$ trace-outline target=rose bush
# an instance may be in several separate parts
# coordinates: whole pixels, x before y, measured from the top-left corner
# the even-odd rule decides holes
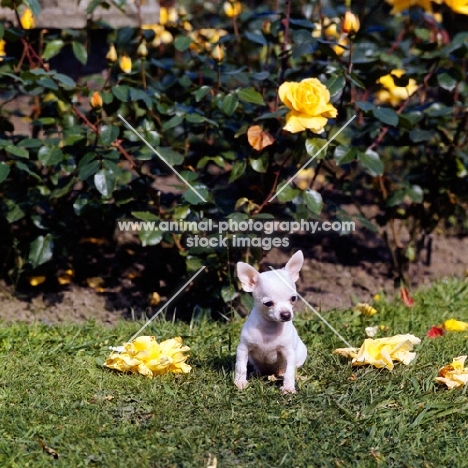
[[[373,1],[352,8],[333,2],[321,8],[298,2],[267,2],[254,6],[233,2],[225,9],[215,2],[182,2],[172,9],[162,9],[159,24],[141,18],[139,28],[102,29],[105,45],[98,55],[103,70],[90,76],[79,73],[89,63],[96,24],[83,31],[32,30],[40,8],[37,0],[5,1],[1,5],[14,10],[16,21],[0,23],[0,47],[0,274],[9,281],[27,285],[66,287],[72,280],[104,290],[115,274],[115,264],[145,265],[142,271],[130,271],[124,281],[134,282],[142,275],[163,296],[173,291],[176,283],[206,265],[202,288],[192,286],[177,310],[199,314],[222,311],[240,298],[247,308],[249,299],[237,290],[230,263],[251,256],[258,262],[264,252],[260,249],[188,246],[185,234],[144,228],[138,234],[144,261],[135,262],[136,245],[125,246],[115,258],[121,237],[116,229],[119,220],[164,221],[199,221],[208,217],[241,219],[256,218],[351,220],[380,236],[388,246],[396,282],[409,281],[406,268],[426,249],[430,258],[429,236],[437,227],[462,234],[468,231],[466,211],[468,187],[466,65],[468,54],[465,2]],[[203,198],[175,176],[169,167],[125,125],[122,116]],[[101,281],[91,281],[100,262],[107,262]],[[19,119],[29,124],[27,132],[14,127]],[[72,72],[59,68],[74,57]],[[199,236],[212,240],[217,234],[200,231]],[[93,1],[89,10],[112,2]],[[20,97],[28,105],[14,107]]]

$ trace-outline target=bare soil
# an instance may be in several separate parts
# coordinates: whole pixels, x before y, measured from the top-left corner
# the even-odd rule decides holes
[[[164,269],[163,260],[160,265],[144,253],[145,249],[139,250],[135,239],[128,239],[120,244],[121,252],[109,252],[104,245],[92,254],[94,265],[92,272],[79,275],[68,285],[50,288],[46,283],[35,288],[22,286],[15,291],[11,285],[0,283],[0,320],[50,323],[71,322],[82,322],[91,318],[108,325],[115,324],[119,319],[140,318],[150,316],[168,300],[179,278],[170,276],[169,270]],[[298,236],[293,239],[293,249],[302,248],[306,259],[298,286],[300,290],[314,306],[324,311],[334,308],[342,309],[350,306],[357,301],[370,301],[376,293],[383,293],[390,298],[399,293],[389,269],[390,257],[380,238],[362,233],[358,236],[329,236],[314,239]],[[431,265],[426,265],[421,261],[410,266],[411,289],[428,285],[436,280],[451,276],[464,277],[468,267],[468,238],[449,237],[433,234]],[[264,259],[264,265],[283,266],[291,252],[276,249],[269,252]],[[105,281],[102,289],[89,287],[89,277],[103,277]],[[151,305],[151,298],[154,291],[161,295],[161,303]],[[112,270],[106,262],[106,258],[111,260]],[[125,259],[122,251],[128,252],[129,258]],[[234,263],[230,267],[234,272]]]

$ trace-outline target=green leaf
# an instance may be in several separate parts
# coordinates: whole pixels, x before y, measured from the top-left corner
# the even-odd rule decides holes
[[[10,171],[10,166],[7,164],[3,162],[0,162],[0,183],[4,181],[7,177]]]
[[[63,158],[62,152],[59,148],[55,147],[44,146],[40,148],[38,154],[38,158],[40,162],[41,162],[43,166],[53,166],[61,162]]]
[[[61,84],[67,87],[71,88],[76,86],[76,84],[74,80],[68,76],[64,74],[60,73],[57,73],[53,75],[55,80],[56,80]]]
[[[172,150],[172,148],[168,147],[157,147],[156,149],[160,155],[168,165],[172,166],[177,165],[181,165],[184,160],[184,156],[179,153],[176,151]]]
[[[286,202],[294,200],[297,197],[301,194],[301,191],[292,187],[291,184],[287,184],[286,187],[283,183],[280,187],[279,185],[278,188],[276,192],[278,201],[282,202]]]
[[[365,153],[359,152],[358,154],[358,158],[362,165],[367,169],[374,175],[382,175],[384,167],[382,162],[379,157],[378,153],[372,150],[368,149]]]
[[[10,145],[9,145],[4,148],[6,152],[7,152],[12,155],[23,158],[29,158],[29,153],[27,149],[26,148]]]
[[[411,130],[409,134],[409,138],[414,142],[416,143],[425,142],[429,142],[429,140],[433,137],[434,133],[430,131],[418,129],[416,128],[412,130]]]
[[[375,105],[369,102],[363,101],[358,101],[360,102],[356,102],[355,104],[357,107],[365,112],[373,111],[375,109]]]
[[[83,64],[84,65],[87,63],[88,55],[87,51],[83,44],[79,42],[75,41],[72,42],[72,47],[73,53],[79,62]]]
[[[377,107],[373,110],[373,115],[383,123],[392,126],[397,126],[399,121],[398,114],[392,109],[385,107],[379,107],[381,106]]]
[[[116,126],[109,124],[110,125],[105,125],[101,128],[101,132],[100,134],[101,140],[104,146],[110,146],[117,138],[119,134],[119,128]]]
[[[34,268],[48,261],[52,258],[53,254],[53,242],[51,233],[44,236],[39,236],[30,244],[30,248],[28,258],[28,262],[30,262]]]
[[[241,161],[237,161],[233,164],[229,179],[229,183],[233,182],[239,178],[244,175],[247,166],[246,161],[242,160]]]
[[[267,170],[269,162],[267,153],[265,154],[260,157],[256,159],[252,158],[248,159],[251,166],[254,171],[261,173],[265,173]]]
[[[310,189],[309,189],[304,192],[304,195],[307,207],[312,213],[316,214],[320,214],[321,211],[323,207],[323,201],[322,197],[320,193],[314,190]]]
[[[262,95],[257,91],[253,88],[246,88],[239,90],[238,95],[238,96],[241,101],[255,104],[260,105],[265,105],[265,103]]]
[[[345,86],[346,82],[345,79],[342,74],[333,74],[325,83],[325,85],[328,89],[330,93],[331,97],[333,97],[337,94],[342,91]]]
[[[129,87],[125,85],[120,85],[118,86],[112,87],[112,92],[117,99],[123,102],[128,102],[129,98]]]
[[[449,74],[445,72],[438,75],[437,76],[437,80],[439,85],[444,89],[451,91],[455,88],[457,84],[457,80],[454,78]]]
[[[178,35],[174,42],[174,46],[178,51],[183,52],[187,50],[192,42],[192,40],[190,36],[186,36],[180,35],[179,37]]]
[[[107,198],[111,196],[113,191],[115,187],[116,179],[115,174],[107,169],[102,169],[94,174],[94,183],[97,189],[103,196]]]
[[[143,247],[150,246],[158,245],[161,241],[163,237],[164,233],[161,231],[157,229],[153,230],[148,230],[142,229],[139,233],[139,237],[141,241]]]
[[[168,130],[173,128],[179,125],[183,122],[184,118],[184,116],[182,115],[174,115],[174,116],[163,124],[162,127],[163,130]]]
[[[209,200],[209,193],[205,185],[199,183],[192,186],[196,189],[197,193],[191,188],[189,188],[184,192],[183,197],[186,201],[192,205],[196,205],[200,204],[205,203],[199,195],[200,194],[205,200]]]
[[[410,186],[407,191],[408,196],[413,202],[418,203],[422,203],[424,199],[424,194],[423,190],[420,186],[415,184],[415,185]]]
[[[156,215],[153,213],[146,211],[147,212],[138,211],[134,211],[130,213],[132,214],[131,215],[137,219],[144,221],[150,221],[148,222],[154,221],[158,221],[160,218]]]
[[[357,149],[354,147],[347,147],[343,146],[339,145],[341,146],[336,147],[333,155],[335,160],[337,164],[345,164],[351,162],[355,160],[357,156]]]
[[[201,87],[194,93],[194,95],[196,102],[200,102],[203,98],[204,97],[210,92],[212,88],[206,85]]]
[[[230,116],[234,113],[238,106],[238,97],[234,94],[228,94],[228,95],[223,98],[222,100],[221,110],[228,116]]]
[[[305,146],[307,153],[310,157],[318,160],[320,159],[324,159],[326,155],[326,151],[321,151],[322,148],[327,144],[327,140],[322,138],[310,138],[306,139]]]
[[[406,190],[402,189],[398,189],[390,193],[390,194],[386,201],[386,206],[391,207],[397,206],[401,204],[402,203],[404,199],[406,194]]]
[[[47,43],[44,51],[42,55],[43,60],[48,60],[57,55],[62,49],[64,45],[64,44],[63,40],[59,39],[54,39]]]

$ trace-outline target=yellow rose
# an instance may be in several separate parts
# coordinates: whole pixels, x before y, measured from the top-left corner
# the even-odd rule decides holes
[[[431,13],[432,9],[431,0],[386,0],[387,3],[394,7],[391,11],[392,14],[399,13],[403,11],[407,10],[411,7],[415,6],[419,6],[424,9],[425,12]]]
[[[455,12],[461,14],[463,14],[468,15],[468,0],[444,0],[445,4]]]
[[[327,123],[328,119],[336,117],[337,113],[337,109],[329,102],[330,98],[330,94],[327,88],[316,78],[303,79],[300,83],[292,82],[285,82],[279,88],[278,93],[281,100],[291,111],[286,116],[286,125],[282,128],[292,133],[296,133],[304,130],[309,129],[316,133],[321,133]]]
[[[395,85],[394,76],[399,78],[405,74],[405,71],[400,69],[394,69],[390,74],[380,77],[378,81],[384,88],[377,93],[377,100],[381,103],[389,103],[393,106],[397,105],[402,101],[408,98],[416,91],[418,87],[414,79],[409,79],[408,85],[404,87]]]

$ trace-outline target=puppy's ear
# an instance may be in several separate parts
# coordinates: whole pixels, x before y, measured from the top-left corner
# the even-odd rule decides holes
[[[260,275],[253,267],[246,263],[242,262],[237,262],[237,275],[241,282],[243,290],[247,292],[252,292],[257,285],[260,277]]]
[[[302,267],[304,261],[304,257],[302,251],[300,250],[294,254],[286,264],[284,268],[289,274],[294,282],[296,282],[299,278],[299,273]]]

